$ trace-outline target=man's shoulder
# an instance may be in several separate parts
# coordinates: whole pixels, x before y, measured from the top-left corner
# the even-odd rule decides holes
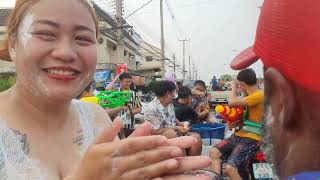
[[[262,91],[260,90],[258,90],[256,91],[251,94],[247,96],[243,97],[243,99],[247,104],[248,106],[263,105],[264,99],[264,95]]]
[[[157,100],[155,99],[153,100],[147,104],[146,103],[145,109],[148,110],[155,109],[157,106]]]
[[[170,109],[173,110],[174,110],[175,107],[174,107],[173,103],[169,104],[168,107],[169,111]]]
[[[256,98],[263,98],[264,97],[264,93],[262,90],[258,90],[249,95],[244,98],[251,98],[249,97],[253,98],[255,97]]]
[[[259,89],[259,90],[256,91],[252,94],[263,95],[264,95],[264,92],[263,91]]]

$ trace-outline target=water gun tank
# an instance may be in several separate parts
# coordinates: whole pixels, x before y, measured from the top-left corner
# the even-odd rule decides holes
[[[243,108],[237,107],[232,107],[221,105],[217,105],[215,109],[216,113],[220,114],[227,123],[231,124],[241,119],[244,111],[243,112]]]

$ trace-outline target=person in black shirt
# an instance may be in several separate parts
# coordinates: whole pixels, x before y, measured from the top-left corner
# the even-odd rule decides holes
[[[173,104],[175,108],[175,112],[178,124],[180,123],[189,122],[189,124],[194,124],[199,123],[198,118],[198,113],[191,107],[192,101],[192,94],[191,89],[185,86],[181,86],[178,92],[178,97],[177,99]]]

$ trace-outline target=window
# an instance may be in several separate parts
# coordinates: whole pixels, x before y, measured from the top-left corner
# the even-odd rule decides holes
[[[153,61],[153,56],[146,56],[146,61],[148,62]]]

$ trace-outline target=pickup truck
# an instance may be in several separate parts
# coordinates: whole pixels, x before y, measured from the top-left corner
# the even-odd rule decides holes
[[[229,97],[230,95],[230,91],[211,91],[207,92],[209,93],[209,98],[210,96],[209,103],[212,105],[223,104],[227,104],[228,102]]]

